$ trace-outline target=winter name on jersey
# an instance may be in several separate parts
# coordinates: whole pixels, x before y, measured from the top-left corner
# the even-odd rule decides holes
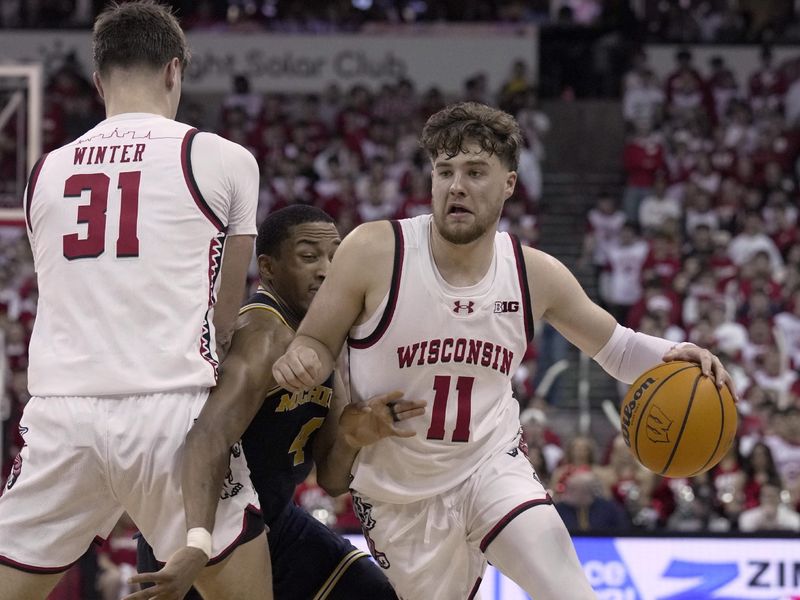
[[[462,338],[437,339],[425,340],[397,348],[398,364],[400,369],[408,367],[450,362],[477,365],[498,371],[509,376],[514,355],[513,351],[498,344],[481,340]]]
[[[76,147],[74,152],[73,165],[84,165],[138,162],[143,161],[143,154],[145,150],[146,144],[140,143],[135,144],[122,144],[95,146],[90,146]]]
[[[282,394],[280,401],[275,412],[284,412],[293,410],[299,406],[311,402],[329,409],[332,395],[332,388],[325,386],[317,386],[308,390],[298,392]]]

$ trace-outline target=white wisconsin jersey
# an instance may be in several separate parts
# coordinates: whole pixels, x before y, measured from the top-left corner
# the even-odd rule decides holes
[[[37,314],[30,346],[29,389],[34,396],[96,396],[158,392],[215,385],[217,364],[212,317],[225,236],[232,214],[232,198],[215,192],[204,199],[196,183],[190,158],[196,139],[206,140],[204,147],[222,148],[227,142],[209,134],[198,134],[192,127],[154,114],[127,113],[105,120],[77,140],[42,157],[33,170],[26,194],[26,219],[38,277],[39,295]],[[195,149],[195,171],[208,160],[220,163],[222,151],[198,163]],[[238,233],[253,233],[249,231],[239,225]]]
[[[349,339],[350,383],[353,399],[366,399],[374,395],[402,389],[406,398],[428,400],[425,416],[411,420],[404,425],[416,430],[415,438],[390,437],[361,449],[354,464],[351,488],[372,499],[394,503],[412,502],[444,492],[468,478],[484,461],[513,442],[520,429],[518,404],[512,394],[511,379],[522,358],[534,331],[524,261],[519,241],[505,233],[495,233],[494,257],[486,276],[473,287],[454,287],[445,282],[435,266],[429,244],[431,215],[425,215],[393,223],[396,245],[391,288],[380,307],[368,321],[351,329]]]

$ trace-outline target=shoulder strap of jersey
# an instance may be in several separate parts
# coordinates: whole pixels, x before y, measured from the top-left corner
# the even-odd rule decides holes
[[[194,176],[191,160],[191,151],[194,140],[199,131],[195,128],[191,128],[186,132],[181,145],[181,164],[184,176],[185,182],[198,208],[203,214],[220,232],[224,232],[226,229],[225,225],[213,211],[202,195]]]
[[[259,287],[257,292],[249,298],[245,304],[240,308],[239,313],[241,315],[252,310],[267,310],[273,314],[285,325],[294,331],[284,315],[282,307],[275,297],[262,287]]]
[[[28,181],[26,194],[24,200],[25,204],[24,209],[24,216],[27,228],[31,234],[33,233],[30,212],[36,184],[45,160],[49,153],[44,153],[37,161],[31,171]]]
[[[521,243],[517,236],[513,234],[509,234],[514,252],[520,291],[522,296],[523,313],[526,337],[529,343],[533,340],[534,334],[534,330],[531,299],[528,283],[527,271]]]
[[[405,254],[403,228],[400,222],[392,219],[391,224],[393,229],[395,241],[395,246],[392,277],[390,285],[388,300],[382,316],[378,324],[373,332],[364,338],[356,339],[350,338],[348,342],[350,347],[358,349],[364,349],[373,345],[382,337],[389,325],[394,314],[399,293],[400,282],[403,266],[404,252]]]

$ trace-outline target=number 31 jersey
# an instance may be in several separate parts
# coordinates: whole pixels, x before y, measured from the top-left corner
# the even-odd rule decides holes
[[[374,315],[366,322],[353,328],[348,339],[352,399],[362,399],[400,389],[408,399],[427,399],[426,414],[403,424],[417,432],[413,438],[389,437],[360,450],[354,465],[351,488],[375,500],[394,503],[409,503],[441,493],[465,481],[484,461],[513,442],[520,429],[518,404],[512,394],[511,379],[522,358],[534,331],[524,261],[519,241],[506,233],[495,233],[493,262],[483,280],[470,287],[452,287],[439,275],[430,250],[430,214],[392,223],[395,236],[395,258],[390,291]]]
[[[25,197],[25,215],[38,278],[39,296],[37,314],[30,346],[29,389],[36,396],[96,396],[158,392],[214,385],[218,371],[212,317],[226,233],[254,234],[257,192],[247,192],[240,183],[225,184],[225,166],[248,161],[245,149],[181,123],[152,114],[128,113],[107,119],[75,141],[42,157],[32,171]],[[249,164],[258,187],[257,167],[251,155]],[[200,181],[220,181],[220,185],[197,186]]]

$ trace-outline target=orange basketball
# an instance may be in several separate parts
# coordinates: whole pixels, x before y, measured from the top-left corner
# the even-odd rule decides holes
[[[687,477],[702,473],[717,465],[730,448],[737,429],[737,410],[728,386],[719,389],[712,377],[704,377],[698,364],[681,361],[675,361],[661,364],[647,371],[634,382],[627,393],[620,409],[622,434],[626,443],[638,461],[652,472],[668,477]]]

